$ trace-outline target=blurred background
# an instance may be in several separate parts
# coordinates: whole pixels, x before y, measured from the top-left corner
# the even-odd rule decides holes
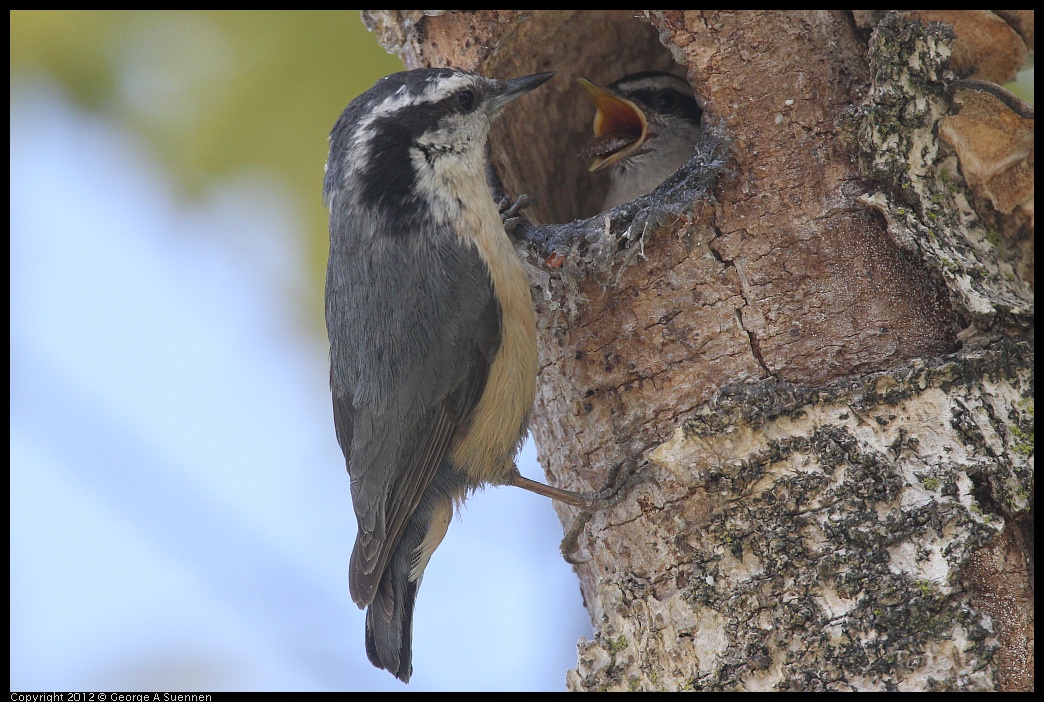
[[[332,427],[322,295],[328,239],[321,190],[328,132],[346,104],[380,77],[403,68],[362,25],[357,12],[11,12],[11,272],[10,688],[18,691],[423,690],[562,690],[578,638],[592,632],[574,575],[557,551],[562,529],[548,501],[520,490],[492,489],[472,497],[427,569],[415,612],[413,680],[408,688],[368,663],[363,646],[364,615],[349,599],[346,572],[355,531],[348,479]],[[519,462],[525,476],[542,478],[531,443]]]

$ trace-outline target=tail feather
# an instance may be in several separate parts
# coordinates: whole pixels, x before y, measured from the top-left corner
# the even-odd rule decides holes
[[[407,684],[412,674],[412,638],[413,612],[419,581],[411,582],[407,579],[408,567],[399,572],[393,572],[394,568],[389,566],[384,575],[375,598],[366,611],[365,642],[367,655],[372,664],[388,671]]]
[[[451,469],[439,470],[425,492],[416,510],[408,522],[393,555],[383,573],[372,602],[366,607],[365,644],[368,658],[374,666],[387,670],[407,684],[412,674],[412,634],[414,606],[427,558],[442,539],[449,517],[441,519],[435,515],[451,515],[453,499],[465,493],[465,482],[462,475]],[[433,531],[429,543],[424,540]]]

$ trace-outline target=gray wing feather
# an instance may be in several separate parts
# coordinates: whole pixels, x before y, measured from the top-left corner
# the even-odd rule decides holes
[[[359,529],[351,560],[349,581],[353,600],[362,608],[370,603],[407,523],[439,468],[443,465],[456,428],[467,420],[482,394],[500,338],[500,314],[486,267],[474,247],[461,245],[453,233],[444,230],[375,236],[363,217],[340,218],[336,207],[331,217],[332,231],[345,234],[332,237],[327,284],[327,323],[331,341],[331,386],[338,440],[345,455]],[[351,221],[355,230],[338,229]]]

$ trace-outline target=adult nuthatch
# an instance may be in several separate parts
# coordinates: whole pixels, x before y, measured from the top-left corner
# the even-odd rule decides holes
[[[582,78],[578,79],[597,108],[593,124],[594,138],[581,152],[580,156],[597,158],[589,170],[610,169],[610,187],[603,205],[604,211],[650,192],[667,177],[673,173],[691,156],[702,134],[702,110],[697,103],[688,82],[672,74],[661,72],[641,72],[625,76],[605,88]]]
[[[357,605],[366,608],[366,651],[371,662],[407,683],[411,675],[413,606],[425,567],[446,533],[456,503],[482,484],[510,484],[588,507],[584,497],[521,477],[513,460],[527,431],[537,372],[536,325],[527,276],[505,230],[485,178],[485,147],[490,125],[505,105],[547,81],[551,72],[500,81],[453,69],[417,69],[387,76],[350,103],[332,129],[323,196],[330,213],[330,250],[326,289],[326,317],[330,343],[331,385],[336,435],[346,459],[358,529],[349,569],[350,594]]]

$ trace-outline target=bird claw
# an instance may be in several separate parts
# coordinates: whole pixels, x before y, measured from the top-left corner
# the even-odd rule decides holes
[[[499,198],[497,203],[502,219],[506,220],[515,216],[523,209],[533,203],[533,198],[526,194],[522,194],[515,198],[505,195]]]
[[[533,203],[533,199],[525,193],[515,198],[505,195],[496,199],[502,222],[506,232],[512,236],[519,225],[523,220],[520,214],[521,210],[527,207]]]
[[[604,486],[600,490],[581,493],[580,497],[584,504],[560,543],[560,550],[565,561],[573,565],[579,565],[591,561],[589,557],[578,556],[579,547],[578,543],[580,535],[595,513],[613,507],[627,498],[636,486],[649,478],[638,476],[637,465],[620,480],[621,463],[614,466]]]

